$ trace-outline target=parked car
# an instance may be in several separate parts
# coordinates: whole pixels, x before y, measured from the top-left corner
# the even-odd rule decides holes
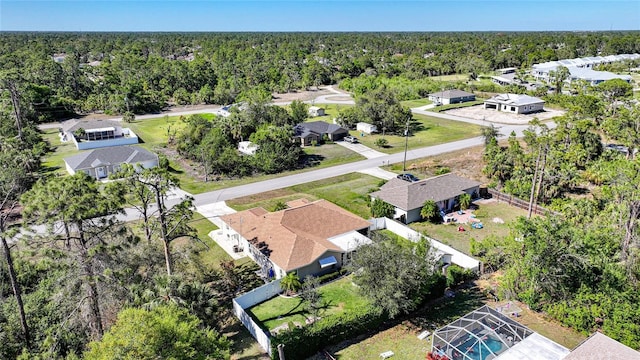
[[[405,174],[401,174],[397,175],[397,178],[402,180],[410,182],[415,182],[420,180],[415,176],[409,173],[403,173]]]
[[[345,138],[344,136],[344,141],[351,143],[358,143],[358,139],[356,137],[352,136],[346,136]]]

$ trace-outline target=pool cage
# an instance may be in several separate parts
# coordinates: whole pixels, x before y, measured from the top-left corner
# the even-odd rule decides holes
[[[495,359],[501,354],[533,333],[533,331],[486,305],[471,312],[436,331],[433,336],[431,355],[433,359],[449,360],[486,360]]]

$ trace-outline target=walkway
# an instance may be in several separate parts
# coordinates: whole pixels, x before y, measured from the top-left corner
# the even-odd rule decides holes
[[[377,151],[362,144],[358,143],[354,144],[355,143],[350,143],[346,141],[337,141],[335,143],[357,153],[363,156],[368,159],[379,158],[387,155],[387,154]]]

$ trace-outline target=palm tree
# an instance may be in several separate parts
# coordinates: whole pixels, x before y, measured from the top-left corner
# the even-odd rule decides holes
[[[460,195],[458,201],[459,201],[460,209],[464,210],[468,209],[471,203],[471,195],[467,193]]]
[[[301,283],[299,278],[295,272],[291,272],[286,275],[286,276],[282,278],[280,285],[283,290],[284,290],[286,294],[290,294],[300,289],[301,287]]]
[[[436,202],[432,200],[427,200],[424,204],[420,212],[420,214],[423,218],[428,219],[428,220],[433,222],[437,220],[439,218],[440,214],[440,210]]]

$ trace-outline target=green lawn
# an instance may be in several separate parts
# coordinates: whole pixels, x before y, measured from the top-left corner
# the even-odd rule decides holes
[[[168,139],[169,132],[178,134],[186,125],[186,123],[180,120],[180,116],[163,116],[163,117],[141,120],[136,120],[131,123],[123,123],[122,126],[131,128],[132,131],[138,135],[140,142],[150,149],[154,146],[166,146]],[[214,115],[212,114],[205,113],[200,115],[208,119],[213,119]]]
[[[431,109],[428,109],[428,111],[437,112],[441,112],[453,109],[468,107],[479,105],[484,103],[484,99],[478,97],[475,101],[471,101],[467,102],[452,104],[438,106]]]
[[[286,297],[279,296],[246,310],[266,328],[273,329],[283,324],[291,322],[305,324],[306,317],[311,315],[304,310],[304,305],[299,297]],[[347,312],[370,305],[366,299],[358,294],[357,289],[352,283],[351,275],[323,286],[319,289],[325,305],[319,316],[324,317]]]
[[[470,224],[462,224],[465,230],[464,232],[457,231],[459,224],[454,223],[444,224],[433,224],[427,221],[412,223],[410,227],[431,237],[455,248],[467,254],[470,254],[470,241],[473,237],[476,241],[480,241],[490,236],[502,237],[509,234],[509,224],[519,216],[526,216],[526,211],[501,202],[489,202],[491,203],[480,204],[479,209],[474,211],[478,219],[482,221],[484,229],[475,229],[471,228]],[[493,222],[493,218],[499,218],[503,220],[503,224]]]
[[[323,116],[308,118],[306,122],[315,121],[323,121],[333,123],[332,119],[337,117],[340,110],[348,107],[352,107],[354,105],[342,104],[318,104],[314,106],[316,106],[325,109],[325,115]],[[337,93],[336,96],[340,96]]]
[[[420,123],[421,129],[408,138],[408,148],[411,149],[441,144],[473,137],[480,136],[482,127],[475,125],[461,122],[442,119],[418,114],[414,114],[414,120]],[[405,136],[382,134],[383,133],[362,136],[358,131],[351,131],[351,135],[357,136],[361,143],[376,150],[386,153],[395,153],[404,151],[405,141]],[[388,147],[384,148],[377,147],[374,142],[378,139],[384,137],[388,142]]]
[[[367,175],[356,173],[349,174],[277,190],[230,200],[226,204],[239,211],[257,207],[262,207],[271,211],[278,202],[285,202],[300,198],[305,198],[313,201],[321,198],[332,202],[361,217],[370,218],[370,211],[368,205],[368,194],[372,189],[377,188],[380,179]]]
[[[80,151],[76,149],[75,144],[71,141],[63,143],[60,140],[58,129],[49,129],[43,132],[43,139],[48,142],[52,150],[52,151],[45,155],[43,159],[43,170],[63,174],[67,174],[64,162],[64,158],[80,153]]]
[[[406,107],[413,108],[419,107],[427,105],[432,104],[432,101],[428,100],[428,98],[424,98],[420,99],[403,101],[400,104]]]
[[[303,150],[305,154],[305,161],[311,162],[316,164],[313,169],[337,165],[366,159],[365,157],[350,150],[342,146],[334,144],[324,144],[319,146],[309,146],[304,148]]]

